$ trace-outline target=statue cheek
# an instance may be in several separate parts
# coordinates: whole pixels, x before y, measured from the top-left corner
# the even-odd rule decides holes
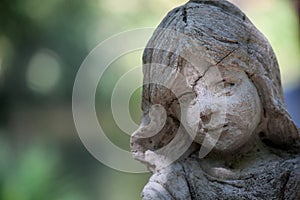
[[[226,99],[224,105],[226,108],[226,121],[225,126],[223,126],[221,135],[215,149],[226,152],[230,152],[234,151],[244,145],[251,137],[259,123],[261,119],[261,103],[256,89],[254,85],[245,77],[241,83],[236,85],[234,89],[230,90],[231,95],[227,96],[225,92],[222,96],[225,95]]]
[[[237,89],[236,87],[236,91],[233,91],[231,96],[228,96],[226,100],[227,104],[227,115],[230,116],[234,116],[235,119],[239,119],[240,123],[239,128],[242,129],[250,134],[252,133],[257,126],[261,119],[261,103],[256,89],[254,85],[247,79],[246,79],[243,84],[241,84]]]

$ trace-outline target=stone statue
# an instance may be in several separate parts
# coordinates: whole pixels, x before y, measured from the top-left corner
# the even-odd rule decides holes
[[[237,7],[224,0],[193,0],[169,12],[154,33],[143,54],[143,69],[144,79],[142,105],[143,114],[140,127],[131,137],[131,148],[135,159],[145,163],[153,173],[142,194],[143,200],[154,199],[231,199],[300,199],[300,144],[299,133],[285,108],[278,64],[272,48],[266,39]]]

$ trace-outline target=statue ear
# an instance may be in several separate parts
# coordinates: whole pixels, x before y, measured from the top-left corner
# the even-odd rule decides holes
[[[298,139],[299,141],[299,134],[297,128],[286,110],[274,110],[276,111],[270,113],[269,115],[270,115],[269,119],[267,123],[267,133],[266,135],[262,134],[262,139],[265,143],[270,145],[273,146],[285,149],[290,148]]]
[[[285,149],[288,148],[298,140],[299,140],[299,134],[297,128],[291,118],[285,107],[282,93],[282,89],[279,83],[275,84],[273,82],[269,77],[258,75],[254,75],[250,77],[255,84],[258,91],[262,101],[263,110],[262,121],[262,131],[259,135],[263,142],[271,146]]]

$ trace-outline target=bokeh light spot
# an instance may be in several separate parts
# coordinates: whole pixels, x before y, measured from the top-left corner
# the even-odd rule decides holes
[[[35,54],[31,59],[28,66],[27,75],[27,84],[29,88],[36,92],[43,93],[47,93],[51,92],[58,83],[61,75],[61,68],[58,57],[55,53],[49,50],[41,50]]]

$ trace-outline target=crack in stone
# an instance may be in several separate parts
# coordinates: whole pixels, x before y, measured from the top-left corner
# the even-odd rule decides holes
[[[182,13],[183,17],[183,21],[187,26],[187,11],[186,7],[183,7],[183,12]]]
[[[282,175],[285,176],[283,178],[285,179],[283,183],[283,185],[280,190],[280,200],[283,200],[285,195],[286,186],[289,180],[290,176],[290,171],[288,171]]]
[[[224,37],[216,35],[214,35],[213,33],[209,36],[220,42],[224,43],[233,44],[237,44],[238,46],[239,42],[238,41],[229,39],[229,38]]]
[[[187,176],[187,172],[185,171],[184,164],[182,167],[184,175],[185,181],[186,181],[189,193],[191,195],[191,199],[195,199],[195,193],[192,188],[189,181],[186,176]]]
[[[193,91],[198,82],[199,81],[205,76],[208,71],[213,65],[212,65],[208,67],[207,68],[204,72],[204,73],[199,76],[192,85],[192,86]]]
[[[215,64],[218,65],[221,63],[228,57],[237,50],[240,49],[238,48],[240,47],[236,48],[231,51],[222,58]]]

